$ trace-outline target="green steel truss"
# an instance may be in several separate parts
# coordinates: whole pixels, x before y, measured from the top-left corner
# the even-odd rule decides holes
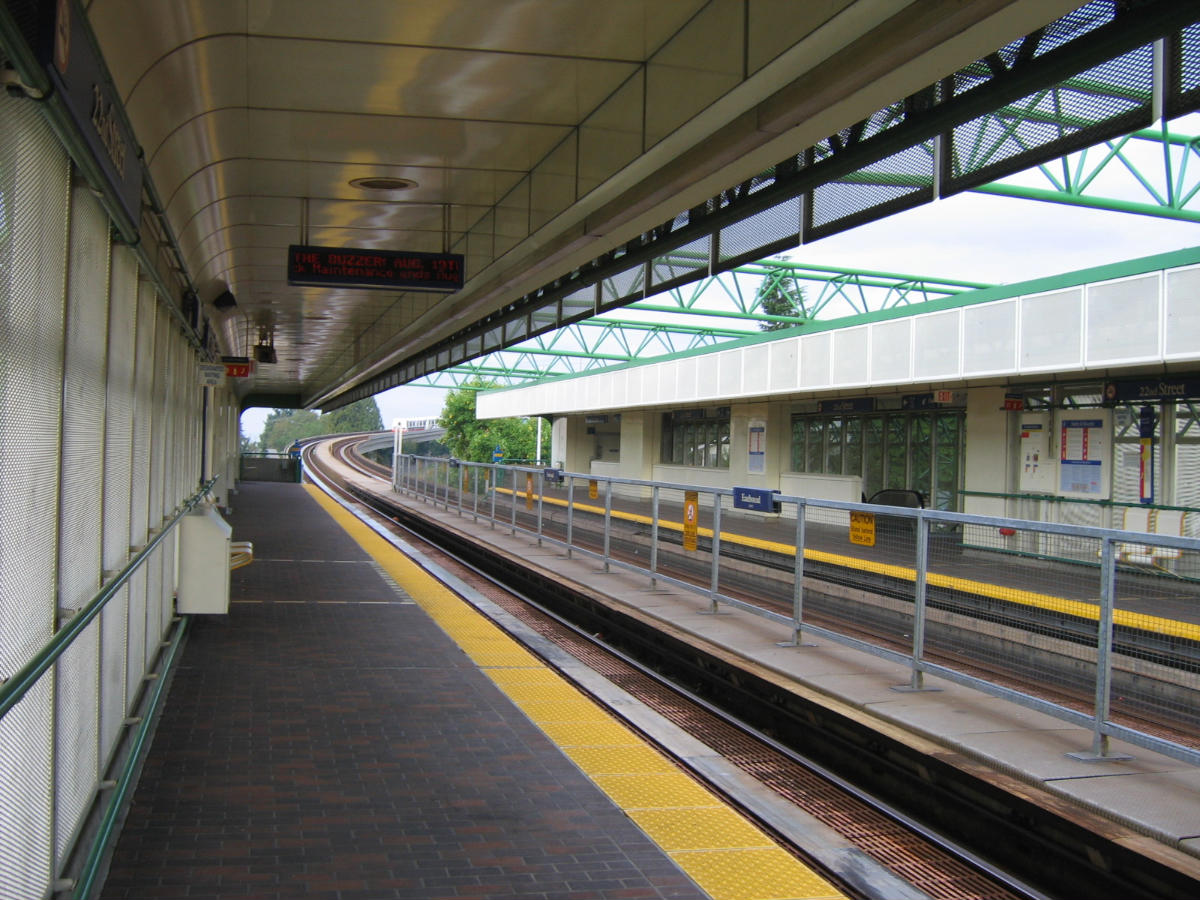
[[[504,387],[525,384],[550,376],[573,374],[719,344],[761,332],[768,324],[794,326],[898,307],[918,307],[925,302],[983,288],[988,284],[790,262],[785,259],[766,259],[621,307],[621,316],[600,315],[419,379],[414,385],[455,388],[477,377]],[[1200,222],[1200,136],[1189,132],[1200,128],[1200,116],[1193,115],[1098,144],[1008,178],[972,189],[977,193],[1180,220]],[[1022,135],[1033,125],[1064,130],[1086,127],[1087,121],[1067,114],[1081,94],[1115,95],[1119,88],[1090,80],[1072,80],[996,111],[987,123],[979,126],[969,154],[951,163],[952,169],[986,169],[992,155],[1011,155],[1022,150]],[[912,186],[913,178],[880,167],[853,173],[845,182],[885,187]],[[763,310],[762,297],[778,287],[799,298],[796,316],[771,315]],[[660,263],[687,272],[705,264],[698,256],[678,250]],[[600,304],[618,290],[601,282]],[[640,274],[619,290],[638,289]],[[925,146],[933,157],[934,143]]]
[[[621,308],[621,317],[595,316],[420,379],[413,385],[456,388],[477,378],[501,386],[514,386],[553,376],[583,373],[614,365],[708,347],[760,333],[767,326],[802,326],[807,322],[918,304],[991,286],[981,283],[929,278],[893,273],[817,266],[771,258],[656,295],[653,301],[637,302]],[[763,297],[777,284],[799,299],[797,315],[774,315],[763,311]]]

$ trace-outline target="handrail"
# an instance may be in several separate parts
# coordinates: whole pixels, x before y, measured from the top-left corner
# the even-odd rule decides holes
[[[1160,504],[1144,504],[1138,501],[1123,501],[1111,499],[1096,499],[1069,497],[1042,493],[998,492],[974,490],[958,490],[958,495],[965,497],[986,497],[1006,499],[1044,501],[1115,508],[1134,507],[1173,511],[1200,513],[1200,508],[1195,507]]]
[[[200,488],[180,509],[110,582],[39,650],[26,665],[0,687],[0,719],[12,709],[56,661],[149,556],[150,554],[183,517],[193,509],[210,491],[220,476],[216,476]]]

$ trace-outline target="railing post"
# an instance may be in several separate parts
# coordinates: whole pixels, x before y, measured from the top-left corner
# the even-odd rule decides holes
[[[511,481],[510,492],[512,502],[511,507],[511,515],[510,520],[511,534],[515,536],[516,530],[517,504],[517,492],[516,469],[509,469],[509,473]]]
[[[491,483],[490,496],[491,505],[490,526],[494,531],[496,523],[496,500],[499,477],[499,469],[493,465],[489,470]]]
[[[603,560],[604,572],[608,573],[610,570],[609,559],[610,554],[611,534],[612,490],[612,484],[611,480],[606,480],[605,509],[603,535]]]
[[[458,516],[462,518],[463,512],[463,487],[467,471],[466,467],[468,463],[460,461],[458,469],[455,472],[455,484],[457,496],[457,508]]]
[[[712,559],[711,563],[710,592],[711,612],[715,614],[718,610],[719,576],[721,517],[721,495],[715,492],[712,494],[713,500],[712,531],[711,548]]]
[[[651,575],[650,584],[652,588],[657,587],[657,580],[655,576],[657,569],[658,543],[659,517],[659,488],[657,484],[652,487],[651,538],[649,565]]]
[[[543,527],[543,506],[545,483],[545,475],[544,470],[538,474],[537,525],[537,546],[542,547]]]
[[[911,676],[910,685],[894,686],[894,690],[913,691],[940,690],[935,688],[927,688],[924,683],[923,661],[925,634],[928,556],[930,528],[924,510],[918,510],[916,521],[916,549],[913,620]]]
[[[567,491],[568,495],[567,502],[566,545],[566,556],[568,560],[572,558],[573,521],[574,497],[574,475],[567,475]]]
[[[473,522],[477,523],[478,519],[478,503],[479,497],[478,478],[480,470],[480,466],[471,465],[472,479],[472,493],[473,501],[472,505],[473,515]]]
[[[1099,615],[1097,625],[1096,681],[1093,717],[1093,739],[1091,752],[1069,753],[1070,757],[1083,761],[1109,761],[1131,759],[1128,755],[1110,753],[1110,740],[1104,730],[1110,711],[1112,672],[1112,647],[1116,586],[1116,557],[1114,539],[1104,536],[1101,548],[1101,569]]]
[[[800,646],[802,637],[802,627],[804,560],[804,551],[806,539],[806,504],[802,499],[797,502],[797,518],[795,540],[794,581],[792,623],[792,634],[789,641],[780,643],[780,646]]]

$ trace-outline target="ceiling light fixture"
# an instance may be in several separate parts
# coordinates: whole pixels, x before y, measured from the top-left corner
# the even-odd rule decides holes
[[[353,179],[348,183],[353,187],[366,191],[379,192],[388,192],[409,190],[417,187],[418,183],[410,179],[387,176],[369,176]]]

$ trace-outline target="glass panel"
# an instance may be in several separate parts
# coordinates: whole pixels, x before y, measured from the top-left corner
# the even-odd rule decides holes
[[[943,414],[936,417],[935,422],[936,450],[934,493],[931,502],[932,507],[943,510],[959,511],[958,492],[962,417],[958,415]]]
[[[696,464],[696,429],[694,424],[690,424],[685,427],[685,436],[684,440],[685,450],[685,457],[684,461],[685,465],[691,466]]]
[[[884,437],[882,417],[872,416],[862,420],[865,463],[863,470],[863,492],[868,499],[877,491],[881,489],[884,483]]]
[[[830,419],[827,425],[827,457],[824,471],[829,474],[842,475],[843,449],[843,434],[844,422],[841,418]]]
[[[808,419],[807,428],[807,461],[806,472],[818,474],[823,472],[824,438],[824,422],[817,418]]]
[[[932,437],[931,418],[925,414],[910,418],[910,482],[909,487],[921,493],[925,498],[927,506],[930,502],[932,495]]]
[[[805,422],[801,419],[792,422],[791,453],[791,469],[795,472],[802,472],[806,471],[805,437],[806,431]]]
[[[672,463],[682,465],[685,461],[685,430],[683,424],[676,424],[673,429]]]
[[[885,417],[886,441],[885,455],[886,463],[886,471],[884,477],[884,487],[903,489],[908,487],[907,478],[907,418],[898,415]]]
[[[730,455],[730,435],[731,429],[730,425],[727,421],[719,426],[719,458],[718,465],[722,468],[728,468]]]
[[[863,455],[862,438],[863,418],[853,418],[846,421],[844,433],[844,465],[843,474],[850,476],[857,476],[862,474],[862,461]]]

